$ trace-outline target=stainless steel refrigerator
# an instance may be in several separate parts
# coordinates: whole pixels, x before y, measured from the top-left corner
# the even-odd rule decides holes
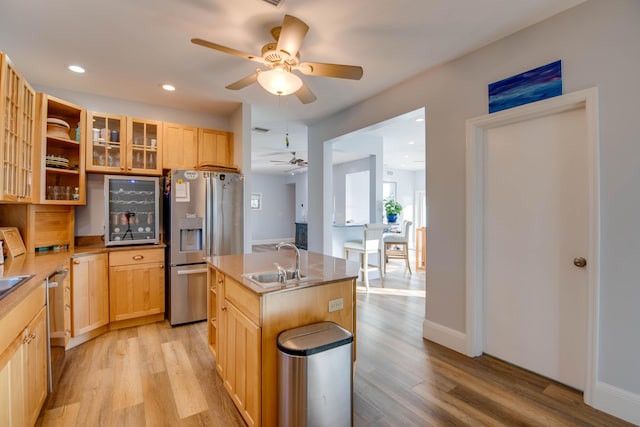
[[[243,253],[243,176],[237,173],[185,170],[170,170],[165,177],[163,212],[164,240],[167,246],[167,271],[166,290],[168,319],[171,325],[175,325],[203,320],[207,318],[207,265],[203,257],[209,256],[235,254]]]

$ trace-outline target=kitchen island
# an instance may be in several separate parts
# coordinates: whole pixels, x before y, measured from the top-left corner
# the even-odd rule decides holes
[[[220,256],[209,258],[208,327],[208,342],[210,350],[216,361],[216,369],[223,379],[225,387],[249,426],[278,426],[278,404],[277,372],[278,358],[276,343],[277,336],[281,331],[322,321],[331,321],[352,332],[356,338],[355,282],[359,267],[357,263],[312,252],[300,251],[300,270],[304,279],[283,284],[276,282],[260,283],[249,278],[250,274],[277,272],[276,263],[288,270],[293,268],[295,261],[295,252],[285,250],[276,252]]]

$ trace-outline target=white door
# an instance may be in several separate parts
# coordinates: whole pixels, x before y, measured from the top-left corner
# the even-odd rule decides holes
[[[581,390],[585,384],[587,354],[588,286],[587,268],[574,266],[574,258],[587,258],[588,242],[588,159],[585,143],[587,137],[585,109],[576,109],[487,130],[484,148],[484,209],[483,213],[484,263],[484,352]]]

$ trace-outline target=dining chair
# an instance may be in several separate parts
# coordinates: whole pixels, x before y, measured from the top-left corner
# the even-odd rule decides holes
[[[370,266],[373,267],[375,266],[370,264],[368,258],[370,254],[377,254],[378,258],[377,267],[379,274],[381,285],[383,288],[382,258],[381,240],[384,232],[385,224],[364,224],[362,240],[348,241],[344,243],[344,255],[345,259],[349,259],[349,253],[354,252],[360,254],[360,259],[361,265],[360,269],[367,293],[369,290],[369,280],[368,275]]]
[[[384,252],[384,264],[383,271],[386,275],[386,264],[389,259],[404,259],[409,273],[412,274],[409,258],[408,249],[408,244],[409,232],[412,225],[412,221],[404,220],[401,233],[384,233],[382,239],[382,249]]]

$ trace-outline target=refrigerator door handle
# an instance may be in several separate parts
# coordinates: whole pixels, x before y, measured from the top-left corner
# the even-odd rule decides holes
[[[212,235],[213,217],[212,185],[213,185],[211,176],[213,175],[205,172],[205,217],[204,250],[204,256],[208,257],[213,255]]]
[[[218,181],[218,173],[211,173],[211,201],[209,204],[212,210],[212,226],[210,235],[211,241],[212,255],[216,256],[220,254],[221,236],[220,232],[222,228],[220,213],[222,208],[222,204],[220,199],[221,193],[221,185]]]
[[[206,268],[201,268],[197,269],[183,270],[178,270],[177,273],[178,276],[195,274],[207,273],[208,269]]]

